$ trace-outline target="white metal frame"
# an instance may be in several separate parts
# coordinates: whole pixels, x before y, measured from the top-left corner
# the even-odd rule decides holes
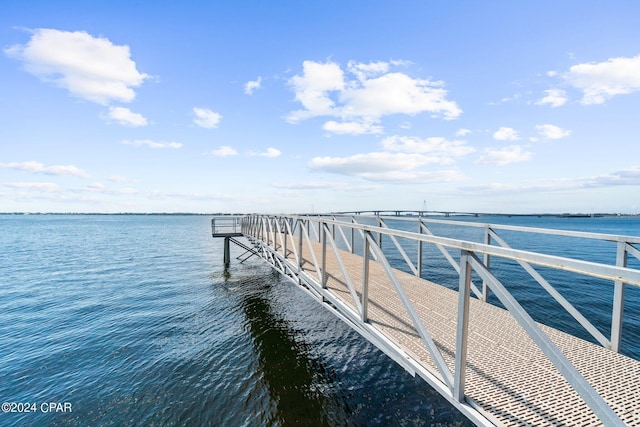
[[[485,301],[490,289],[549,359],[604,424],[614,426],[624,424],[611,408],[575,368],[491,271],[489,267],[491,258],[497,257],[516,261],[605,347],[619,351],[625,285],[640,286],[640,271],[626,267],[629,253],[640,260],[640,251],[634,245],[640,244],[640,238],[580,232],[458,222],[418,218],[418,233],[390,229],[384,217],[375,217],[376,225],[360,224],[354,215],[348,221],[332,216],[283,216],[249,215],[242,219],[242,230],[265,260],[289,279],[300,285],[332,311],[411,373],[420,375],[470,419],[480,425],[493,425],[489,416],[465,396],[465,388],[469,303],[472,290],[476,297]],[[449,369],[434,342],[405,293],[382,249],[382,236],[390,238],[415,276],[422,275],[422,244],[433,244],[438,248],[459,274],[459,294],[455,365],[454,373]],[[410,358],[398,347],[367,321],[370,257],[381,264],[438,370],[437,375]],[[612,281],[614,287],[613,322],[610,340],[602,334],[537,272],[532,265],[542,266]],[[617,265],[608,265],[520,250],[512,249],[495,230],[507,230],[604,240],[617,242]],[[355,252],[354,232],[360,233],[363,242],[362,271],[362,291],[360,300],[342,262],[336,239],[338,235],[349,252]],[[486,228],[484,244],[436,236],[426,227],[427,222],[443,223]],[[355,310],[327,290],[327,277],[326,264],[328,246],[337,260],[355,306]],[[418,264],[414,265],[400,244],[398,238],[414,241],[418,244]],[[302,267],[302,247],[306,243],[317,277],[308,274]],[[471,282],[472,271],[483,280],[481,290]],[[321,254],[315,254],[311,241],[321,242]],[[460,250],[459,262],[455,261],[448,250]],[[350,240],[344,232],[345,227],[350,230]],[[492,240],[500,246],[491,245]]]

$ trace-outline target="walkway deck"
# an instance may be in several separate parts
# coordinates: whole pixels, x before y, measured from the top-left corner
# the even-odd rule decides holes
[[[466,382],[465,389],[466,399],[496,425],[516,426],[531,425],[599,426],[603,424],[568,383],[508,311],[472,298],[470,304],[470,314]],[[640,427],[640,362],[557,330],[540,325],[545,332],[626,424]],[[436,377],[441,375],[420,338],[381,264],[371,259],[369,277],[369,297],[368,322],[402,348],[409,357],[417,361]],[[450,370],[454,371],[454,357],[456,349],[456,322],[458,307],[458,292],[395,269],[395,274],[442,354]],[[344,303],[356,309],[335,255],[327,250],[326,269],[328,274],[327,289]],[[340,257],[359,296],[362,291],[363,257],[340,250]],[[305,242],[302,255],[304,271],[310,275],[318,276]],[[320,243],[312,242],[316,255],[322,251]],[[296,262],[292,251],[287,250],[287,259]]]

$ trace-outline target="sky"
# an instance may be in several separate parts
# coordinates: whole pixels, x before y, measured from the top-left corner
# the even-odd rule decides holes
[[[367,210],[414,210],[513,213],[640,213],[640,2],[573,0],[511,1],[356,0],[290,1],[16,1],[0,0],[0,212],[234,212],[292,213]]]

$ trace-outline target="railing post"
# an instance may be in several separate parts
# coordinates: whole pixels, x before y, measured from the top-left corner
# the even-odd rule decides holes
[[[332,224],[332,229],[331,236],[335,242],[336,239],[336,225],[334,224]],[[334,215],[333,220],[335,220],[336,219]]]
[[[382,250],[382,232],[379,232],[378,235],[378,245]],[[382,227],[382,221],[378,212],[377,219],[377,225],[378,227]]]
[[[422,278],[422,266],[423,248],[423,244],[422,240],[418,240],[417,267],[417,273],[416,275],[420,278]],[[420,217],[418,220],[418,230],[419,234],[423,234],[422,227],[422,220]]]
[[[465,392],[466,364],[467,352],[468,330],[469,316],[471,273],[471,265],[469,261],[470,256],[468,251],[464,250],[461,253],[460,262],[459,289],[456,345],[455,362],[454,387],[454,398],[460,402],[464,401]]]
[[[619,353],[622,331],[622,327],[624,308],[625,283],[620,281],[614,281],[614,290],[612,314],[611,335],[611,350]],[[626,242],[622,241],[617,243],[616,266],[623,267],[627,267],[627,258]]]
[[[319,221],[319,225],[321,226],[320,234],[321,238],[322,251],[321,270],[322,268],[321,275],[322,278],[321,283],[322,289],[326,289],[327,278],[326,269],[326,250],[327,246],[326,227],[324,222]]]
[[[227,235],[224,238],[224,256],[223,254],[224,260],[224,264],[225,268],[228,268],[230,264],[230,239]]]
[[[301,273],[302,271],[302,262],[303,258],[302,254],[303,246],[303,239],[304,223],[301,222],[301,220],[298,220],[299,235],[298,246],[298,272]]]
[[[278,218],[276,217],[273,218],[273,223],[272,227],[273,231],[273,247],[275,252],[277,253],[277,226]]]
[[[351,253],[355,253],[354,240],[355,229],[352,226],[351,229],[351,237],[350,235],[351,241]],[[352,223],[356,223],[355,218],[352,217]]]
[[[491,229],[489,225],[485,226],[484,244],[491,245]],[[482,285],[482,295],[481,300],[487,303],[488,297],[488,288],[487,284],[485,280],[483,280]],[[489,271],[490,268],[490,254],[483,254],[483,260],[484,264]]]
[[[369,245],[369,241],[366,235],[363,240],[364,245],[363,250],[363,266],[362,283],[361,306],[362,306],[361,319],[363,322],[367,322],[368,318],[368,298],[369,276],[369,254],[370,250]],[[368,234],[370,232],[365,232]]]
[[[288,230],[287,226],[289,222],[288,218],[283,218],[283,231],[282,229],[283,235],[284,244],[283,249],[283,255],[286,260],[287,258],[287,230]]]

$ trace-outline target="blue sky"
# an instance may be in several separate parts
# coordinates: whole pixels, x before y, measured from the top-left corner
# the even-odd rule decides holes
[[[78,1],[0,1],[0,90],[0,212],[316,212],[376,209],[415,209],[517,213],[605,212],[640,213],[640,195],[640,3],[634,1],[319,1],[198,1],[184,2]]]

